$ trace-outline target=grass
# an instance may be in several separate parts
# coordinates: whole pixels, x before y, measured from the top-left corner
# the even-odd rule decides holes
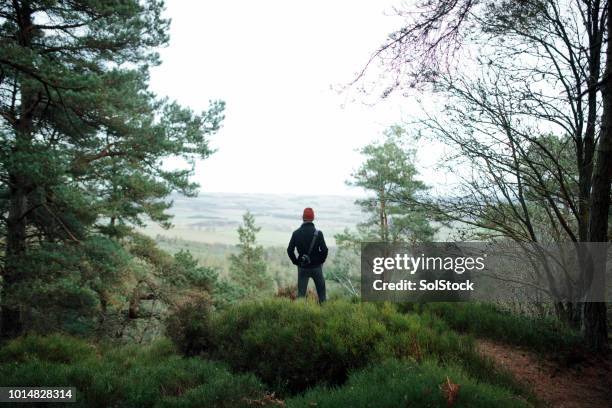
[[[431,304],[419,307],[418,313],[402,313],[396,305],[386,303],[376,304],[334,300],[320,306],[313,302],[282,299],[267,299],[259,302],[245,302],[211,314],[193,335],[204,337],[193,343],[202,345],[195,357],[182,357],[172,341],[161,339],[148,346],[101,344],[61,335],[20,337],[0,347],[0,386],[73,386],[77,388],[77,407],[216,407],[273,406],[275,401],[271,394],[284,399],[287,407],[393,407],[400,406],[431,407],[446,406],[449,396],[455,399],[452,407],[518,407],[539,405],[532,393],[509,374],[478,353],[472,335],[455,332],[454,327],[479,335],[490,325],[500,325],[491,336],[501,336],[515,333],[523,344],[541,344],[519,334],[526,330],[552,330],[552,326],[534,326],[534,322],[516,323],[522,319],[487,306]],[[459,386],[459,391],[449,394],[444,387],[448,381]],[[181,330],[195,320],[191,316],[174,330]],[[479,323],[460,322],[469,315]]]
[[[226,407],[248,406],[247,401],[261,399],[265,396],[263,384],[251,374],[233,374],[222,364],[197,358],[184,358],[178,355],[173,345],[167,340],[160,340],[149,346],[138,345],[117,347],[105,346],[94,347],[83,340],[65,336],[54,335],[49,337],[29,336],[11,341],[0,350],[0,386],[74,386],[77,390],[77,401],[75,407],[193,407],[203,406]],[[64,406],[64,403],[49,403],[48,406]]]
[[[499,368],[476,351],[473,337],[452,331],[443,320],[430,313],[400,313],[394,304],[355,303],[344,300],[329,301],[322,306],[302,300],[292,302],[286,299],[270,299],[257,302],[242,303],[212,315],[205,339],[197,340],[208,347],[199,351],[206,357],[224,362],[237,372],[253,373],[264,382],[270,391],[285,397],[298,394],[313,386],[338,386],[344,384],[350,373],[389,359],[416,361],[436,360],[442,365],[459,366],[475,381],[495,385],[534,401],[532,394],[508,373]]]
[[[500,309],[493,304],[471,303],[460,303],[429,303],[418,306],[419,312],[431,314],[443,320],[452,329],[460,332],[517,346],[524,347],[537,352],[544,353],[550,352],[563,353],[579,347],[581,338],[579,334],[558,320],[550,318],[538,318],[514,314]]]
[[[507,389],[476,381],[468,375],[458,366],[441,366],[437,362],[429,360],[418,364],[413,361],[388,360],[382,363],[352,374],[345,385],[335,388],[317,387],[300,396],[286,401],[289,408],[310,407],[328,408],[343,407],[364,408],[374,407],[379,408],[412,407],[444,407],[448,405],[449,393],[443,388],[446,381],[460,385],[452,406],[456,408],[467,407],[477,408],[494,406],[498,408],[513,407],[527,407],[532,406],[528,401],[511,393]]]
[[[315,384],[342,384],[350,371],[390,357],[412,357],[418,359],[425,355],[448,356],[453,355],[458,357],[473,348],[471,339],[435,325],[433,320],[425,322],[419,315],[402,315],[391,305],[354,304],[344,301],[327,302],[322,308],[313,302],[298,301],[292,302],[286,299],[271,299],[258,302],[243,303],[215,315],[212,319],[209,333],[211,338],[201,342],[212,346],[205,351],[210,358],[221,360],[239,372],[253,372],[276,392],[284,395],[298,393]]]

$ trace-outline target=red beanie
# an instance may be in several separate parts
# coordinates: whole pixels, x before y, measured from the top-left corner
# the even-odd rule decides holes
[[[314,212],[312,208],[308,207],[304,209],[303,214],[303,221],[313,221],[314,219]]]

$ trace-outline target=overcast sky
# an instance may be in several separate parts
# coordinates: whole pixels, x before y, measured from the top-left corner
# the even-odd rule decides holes
[[[360,194],[343,183],[361,161],[356,149],[378,137],[384,128],[400,121],[414,110],[416,101],[397,97],[373,106],[352,100],[351,96],[332,89],[349,82],[362,67],[370,55],[400,23],[390,9],[398,1],[378,0],[319,0],[313,1],[277,0],[255,1],[221,0],[168,0],[167,15],[172,19],[170,45],[161,51],[163,64],[152,71],[151,88],[159,94],[168,96],[195,110],[206,109],[209,99],[221,99],[227,102],[226,117],[222,130],[212,138],[212,146],[219,150],[210,158],[198,163],[195,180],[201,183],[201,192],[242,192],[312,194]],[[432,174],[425,167],[423,179],[431,178]],[[431,157],[430,151],[420,157]]]

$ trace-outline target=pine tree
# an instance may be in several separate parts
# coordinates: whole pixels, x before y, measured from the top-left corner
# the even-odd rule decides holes
[[[5,248],[3,267],[2,335],[15,335],[21,330],[22,317],[18,311],[29,307],[20,303],[19,288],[33,279],[31,270],[24,267],[24,260],[42,250],[56,252],[62,247],[82,245],[100,233],[110,237],[125,234],[131,225],[141,225],[144,216],[168,226],[169,218],[165,212],[170,203],[165,199],[173,191],[194,195],[196,186],[189,181],[195,158],[207,158],[212,152],[207,143],[207,136],[217,131],[223,118],[223,102],[213,102],[208,111],[197,114],[170,101],[159,98],[148,90],[149,67],[159,64],[156,48],[167,44],[169,21],[162,17],[164,1],[112,0],[63,1],[33,0],[16,0],[0,3],[0,146],[0,207],[2,211],[0,230]],[[179,156],[192,164],[191,168],[172,171],[163,169],[162,159]],[[99,257],[78,261],[93,265],[109,258]]]
[[[380,143],[372,143],[365,146],[360,151],[366,161],[351,175],[351,179],[347,181],[348,185],[363,188],[370,196],[364,199],[356,200],[356,204],[370,217],[358,225],[356,234],[349,231],[336,235],[339,245],[347,246],[362,241],[393,242],[406,241],[421,241],[431,240],[435,231],[424,212],[416,206],[407,205],[420,194],[426,192],[428,188],[424,183],[417,179],[418,173],[414,165],[415,150],[405,148],[402,144],[402,139],[405,135],[405,130],[397,125],[384,131],[384,141]]]
[[[257,245],[256,236],[261,229],[255,225],[255,218],[248,210],[243,216],[243,224],[238,228],[239,240],[239,253],[230,255],[230,277],[232,281],[242,287],[248,297],[255,297],[267,294],[271,291],[273,282],[267,274],[263,246]]]

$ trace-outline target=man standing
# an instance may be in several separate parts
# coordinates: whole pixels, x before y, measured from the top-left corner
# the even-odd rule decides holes
[[[328,253],[328,249],[326,245],[322,231],[316,229],[313,223],[314,219],[314,210],[309,207],[304,209],[303,214],[303,223],[298,229],[294,231],[290,240],[287,250],[288,255],[294,265],[298,266],[298,297],[305,297],[308,284],[310,277],[314,281],[318,297],[320,303],[325,302],[326,296],[325,282],[322,270],[322,265],[326,260]],[[296,247],[298,254],[297,258],[295,252]]]

